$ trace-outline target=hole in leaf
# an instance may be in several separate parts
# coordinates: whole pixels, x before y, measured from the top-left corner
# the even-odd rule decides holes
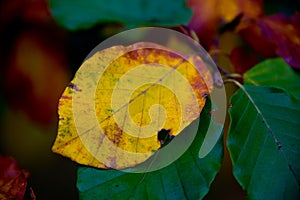
[[[158,131],[157,138],[160,143],[161,147],[161,148],[165,146],[171,142],[171,141],[175,136],[171,134],[171,129],[160,129],[162,130]]]

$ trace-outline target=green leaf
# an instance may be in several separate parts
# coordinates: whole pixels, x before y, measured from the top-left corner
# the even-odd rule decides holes
[[[165,199],[201,199],[208,193],[210,185],[214,179],[221,166],[223,155],[223,148],[222,137],[219,138],[218,142],[210,153],[204,158],[200,159],[198,155],[200,147],[203,142],[210,120],[208,106],[205,106],[200,117],[200,125],[196,136],[192,144],[184,154],[177,160],[168,166],[159,170],[146,173],[127,173],[122,171],[110,170],[104,170],[86,167],[79,167],[78,172],[77,187],[79,191],[80,199]],[[193,127],[193,123],[197,127],[199,120],[195,121],[178,135],[172,141],[169,145],[177,138],[186,134],[193,130],[189,127]],[[215,126],[221,126],[215,123],[214,123]]]
[[[233,164],[234,175],[242,187],[247,191],[249,199],[300,199],[299,181],[300,171],[300,103],[290,96],[282,89],[271,87],[245,86],[246,93],[241,88],[231,99],[232,108],[229,111],[231,122],[227,139],[227,144]]]
[[[59,24],[71,30],[86,29],[91,27],[99,23],[116,22],[122,23],[129,27],[133,27],[143,25],[172,26],[182,24],[187,24],[191,16],[191,10],[187,8],[185,0],[132,0],[128,1],[118,0],[65,0],[64,1],[58,0],[50,0],[50,8],[53,15]]]
[[[300,75],[293,70],[282,58],[277,58],[271,59],[265,61],[258,64],[253,68],[244,74],[244,81],[245,85],[266,86],[275,86],[285,90],[299,100],[300,100]]]

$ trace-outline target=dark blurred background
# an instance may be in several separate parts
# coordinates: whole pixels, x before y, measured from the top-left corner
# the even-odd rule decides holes
[[[33,189],[38,199],[77,199],[76,180],[76,163],[51,152],[51,147],[56,136],[58,119],[57,110],[58,100],[64,89],[90,51],[104,39],[123,30],[122,25],[115,23],[100,24],[90,29],[81,31],[69,31],[57,25],[50,13],[46,0],[7,0],[0,3],[0,59],[1,63],[0,72],[0,154],[13,157],[19,164],[21,168],[27,169],[30,173],[29,184]],[[226,153],[221,171],[217,176],[206,199],[245,199],[245,194],[233,178],[231,171],[231,166],[228,154]],[[268,14],[279,12],[292,13],[297,9],[296,2],[290,1],[265,1],[265,9]]]

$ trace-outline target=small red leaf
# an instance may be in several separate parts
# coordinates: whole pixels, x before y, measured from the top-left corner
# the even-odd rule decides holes
[[[24,196],[26,190],[27,184],[27,179],[29,176],[29,172],[25,170],[19,168],[18,164],[17,163],[13,158],[9,157],[5,157],[0,155],[0,164],[1,162],[0,169],[0,199],[11,199],[22,200]]]
[[[282,14],[278,14],[272,16],[266,17],[259,20],[257,22],[265,38],[275,41],[277,45],[276,53],[280,56],[290,65],[295,68],[300,69],[300,56],[299,58],[300,52],[300,14],[296,14],[296,15],[290,18],[287,17]]]

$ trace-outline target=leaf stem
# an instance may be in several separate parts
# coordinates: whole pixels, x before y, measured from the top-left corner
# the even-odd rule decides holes
[[[300,181],[297,177],[296,173],[292,167],[285,153],[282,148],[282,144],[276,137],[273,131],[268,123],[266,119],[256,104],[251,96],[243,85],[239,82],[233,79],[227,79],[223,81],[225,82],[223,83],[233,83],[237,86],[245,93],[249,100],[253,105],[257,112],[261,117],[263,121],[263,122],[266,126],[269,133],[273,139],[277,147],[277,148],[281,153],[289,168],[289,169],[295,178],[299,186],[300,186]]]
[[[224,75],[226,76],[224,77],[229,78],[242,78],[244,77],[240,74],[236,73],[229,73]]]

